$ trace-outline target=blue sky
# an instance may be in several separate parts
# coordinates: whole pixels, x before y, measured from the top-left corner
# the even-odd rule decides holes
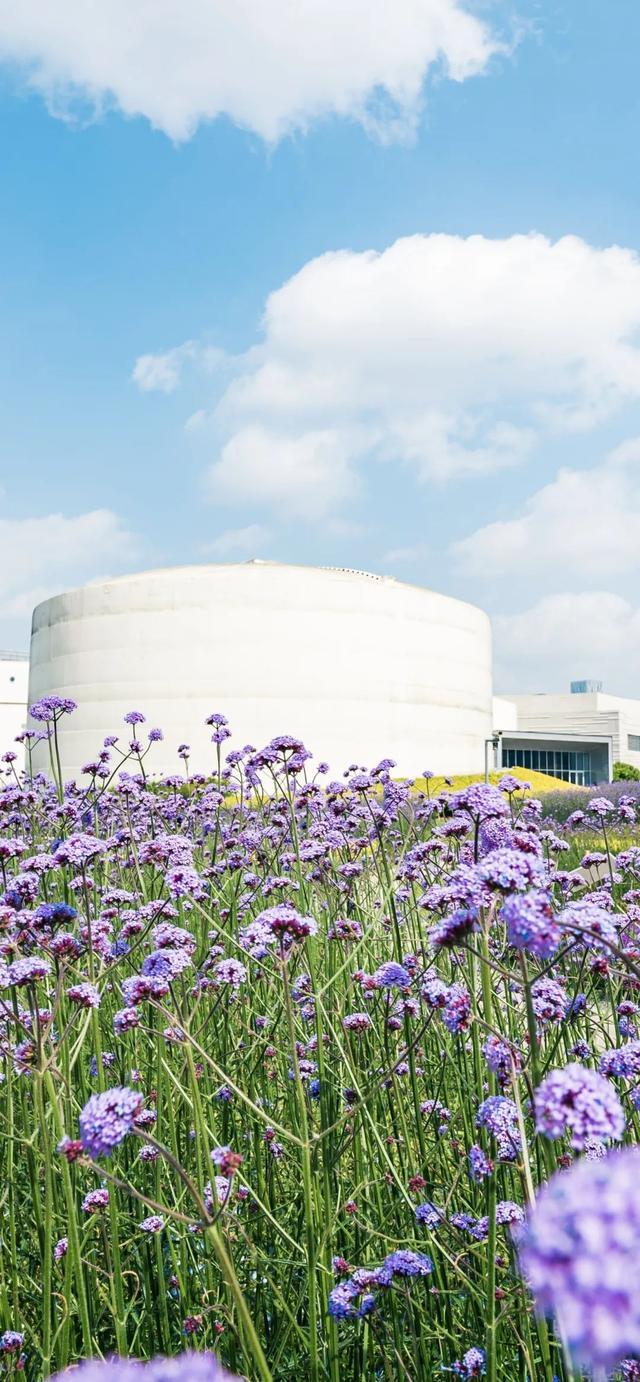
[[[601,676],[610,690],[640,695],[640,209],[638,167],[640,9],[635,0],[532,0],[468,3],[463,0],[352,0],[347,17],[337,0],[303,0],[304,22],[292,33],[291,0],[250,1],[220,35],[230,0],[128,0],[129,42],[121,44],[118,12],[124,0],[58,0],[53,32],[36,0],[13,7],[0,0],[0,357],[4,646],[27,647],[30,608],[36,600],[81,581],[151,566],[257,556],[362,567],[473,599],[494,616],[499,689],[564,689],[570,676]]]

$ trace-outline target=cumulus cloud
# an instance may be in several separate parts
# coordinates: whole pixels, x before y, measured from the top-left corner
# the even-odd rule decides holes
[[[640,568],[640,437],[624,443],[609,454],[601,465],[582,471],[569,468],[561,469],[555,479],[532,495],[521,514],[511,519],[487,524],[453,545],[452,552],[459,565],[470,575],[487,578],[511,574],[571,573],[585,580],[596,580],[604,575],[622,574]]]
[[[288,518],[318,519],[325,517],[333,506],[351,497],[356,488],[356,479],[350,468],[351,442],[349,437],[331,429],[308,431],[297,437],[253,424],[239,429],[224,446],[219,461],[212,467],[209,477],[209,491],[212,498],[233,503],[248,499],[257,504],[266,504]]]
[[[495,684],[500,693],[568,690],[571,679],[584,676],[606,676],[606,688],[613,693],[636,696],[640,674],[640,608],[624,597],[607,591],[555,594],[544,598],[520,613],[495,618],[493,622],[495,663]]]
[[[204,555],[225,560],[232,558],[248,558],[262,551],[271,539],[271,533],[267,528],[257,524],[251,524],[244,527],[224,531],[204,546]]]
[[[472,14],[466,0],[301,0],[107,0],[56,0],[55,5],[36,0],[0,0],[0,58],[21,65],[31,86],[44,94],[55,113],[67,113],[79,97],[97,110],[114,106],[127,116],[143,116],[176,141],[190,137],[200,122],[222,115],[272,141],[329,113],[354,118],[382,137],[404,136],[414,128],[422,107],[425,80],[434,68],[458,83],[486,69],[492,55],[503,48],[486,23]]]
[[[0,545],[3,555],[0,583],[3,620],[18,623],[27,637],[26,622],[37,602],[71,586],[88,581],[101,571],[113,572],[136,557],[136,540],[121,524],[117,516],[110,510],[100,509],[71,517],[59,514],[22,519],[0,518]]]
[[[364,460],[401,465],[424,484],[521,465],[548,431],[589,429],[640,395],[640,259],[627,248],[596,249],[573,235],[553,243],[538,233],[497,240],[436,234],[400,239],[383,252],[331,252],[309,262],[266,300],[262,339],[239,363],[213,418],[227,439],[209,477],[213,493],[238,503],[251,492],[259,502],[278,508],[284,503],[308,516],[323,516],[353,497]]]

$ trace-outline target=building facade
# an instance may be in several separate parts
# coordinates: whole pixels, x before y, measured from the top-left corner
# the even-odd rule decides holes
[[[0,754],[9,750],[17,753],[17,767],[23,767],[23,751],[21,746],[15,743],[15,737],[25,729],[27,720],[27,702],[29,663],[27,655],[13,652],[0,652]]]
[[[232,747],[263,746],[276,734],[289,733],[302,739],[318,761],[325,759],[335,777],[353,762],[371,767],[385,756],[395,760],[397,776],[413,776],[428,768],[437,773],[482,772],[486,737],[492,733],[491,632],[487,615],[472,605],[386,577],[343,569],[298,567],[259,561],[161,570],[93,584],[43,602],[33,613],[29,703],[49,693],[67,696],[78,702],[78,710],[61,722],[60,746],[65,776],[76,776],[96,755],[108,733],[131,738],[122,716],[134,709],[145,714],[147,728],[159,726],[165,739],[152,745],[146,766],[154,774],[181,772],[178,744],[190,744],[192,771],[212,772],[216,756],[205,720],[214,710],[226,715],[233,733]],[[41,746],[34,758],[35,765],[47,771],[46,752]]]
[[[536,768],[580,785],[611,780],[614,762],[623,762],[640,769],[640,700],[613,696],[598,690],[589,689],[592,683],[573,683],[575,689],[568,693],[527,695],[514,695],[508,698],[495,698],[494,727],[500,734],[500,761],[506,767],[516,764],[532,769]],[[508,723],[500,723],[504,718],[500,707],[509,706]]]

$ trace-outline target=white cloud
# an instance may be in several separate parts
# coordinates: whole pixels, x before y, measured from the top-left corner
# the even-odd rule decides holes
[[[131,378],[143,392],[160,391],[168,394],[175,391],[180,384],[185,366],[189,363],[196,363],[205,373],[211,373],[227,359],[225,352],[214,347],[204,346],[195,340],[190,340],[163,353],[139,355],[134,365]]]
[[[224,560],[231,558],[248,558],[263,550],[265,546],[271,539],[271,532],[260,524],[251,524],[241,528],[226,530],[204,546],[204,554]]]
[[[539,490],[527,501],[524,513],[512,519],[492,522],[452,546],[453,557],[468,574],[480,577],[494,577],[506,574],[566,574],[592,581],[606,575],[621,574],[640,567],[640,437],[626,442],[609,454],[601,465],[585,471],[563,468],[552,482]]]
[[[111,510],[101,509],[71,517],[57,514],[25,519],[0,519],[0,546],[3,556],[0,578],[0,597],[2,604],[2,616],[5,621],[27,620],[37,602],[71,586],[88,581],[101,570],[112,571],[131,561],[136,556],[136,542],[132,535],[123,529],[117,516]]]
[[[194,342],[189,341],[164,353],[154,354],[143,354],[136,359],[131,378],[143,392],[158,391],[168,393],[175,391],[181,381],[182,371],[186,360],[192,358],[196,347]]]
[[[624,597],[610,592],[597,591],[585,593],[561,593],[546,597],[522,613],[494,618],[495,684],[500,693],[524,691],[568,690],[570,680],[578,677],[606,677],[606,688],[613,693],[637,695],[640,678],[640,609]]]
[[[309,431],[294,437],[257,426],[250,425],[238,430],[224,446],[220,459],[210,471],[209,490],[212,498],[233,503],[248,499],[257,504],[265,503],[287,517],[315,520],[324,518],[332,506],[351,497],[356,487],[355,478],[349,467],[351,439],[332,429]]]
[[[272,141],[293,129],[305,129],[311,121],[331,113],[356,119],[383,137],[403,136],[414,128],[422,107],[425,78],[434,67],[458,82],[485,70],[490,59],[502,47],[484,22],[470,13],[465,0],[287,0],[56,0],[55,5],[38,0],[0,0],[0,58],[22,65],[30,85],[44,94],[55,114],[65,114],[78,98],[99,110],[114,105],[127,116],[141,115],[176,140],[188,139],[201,121],[222,115]]]
[[[487,473],[522,463],[548,430],[586,429],[640,396],[640,260],[632,251],[616,247],[600,250],[573,236],[553,243],[537,233],[500,240],[439,234],[400,239],[384,252],[331,252],[311,261],[266,300],[263,341],[235,363],[235,373],[213,417],[228,439],[210,477],[216,495],[238,502],[249,495],[278,509],[283,503],[308,517],[324,515],[350,498],[357,487],[359,466],[368,458],[407,467],[420,482],[440,482],[470,473]]]

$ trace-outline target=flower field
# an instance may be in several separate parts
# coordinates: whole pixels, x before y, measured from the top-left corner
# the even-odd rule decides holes
[[[146,1359],[84,1365],[87,1381],[216,1382],[228,1373],[251,1381],[482,1378],[497,1382],[640,1376],[640,847],[633,799],[596,796],[558,825],[513,777],[445,792],[394,782],[390,760],[367,772],[355,765],[335,783],[295,738],[229,752],[226,720],[212,714],[211,775],[190,775],[188,746],[180,747],[181,773],[157,783],[147,776],[148,746],[161,734],[133,710],[118,738],[109,737],[78,783],[62,783],[57,729],[74,704],[51,696],[32,709],[51,750],[51,776],[18,776],[8,752],[0,794],[0,1034],[0,1367],[39,1380],[85,1358]]]

